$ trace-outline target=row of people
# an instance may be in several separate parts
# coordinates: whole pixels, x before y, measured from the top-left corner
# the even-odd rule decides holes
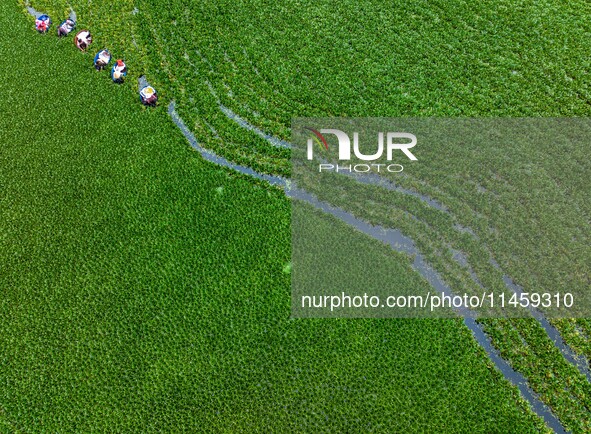
[[[111,79],[116,83],[123,83],[127,73],[127,67],[125,63],[122,59],[117,59],[111,70]],[[92,42],[92,36],[89,30],[82,30],[76,34],[74,40],[76,47],[82,51],[86,51]],[[97,71],[101,71],[107,67],[111,61],[111,53],[106,48],[97,53],[94,59],[94,66]],[[157,93],[153,87],[146,85],[140,91],[140,101],[145,105],[155,105],[157,101]],[[65,37],[75,29],[76,25],[75,21],[69,18],[63,21],[58,28],[57,33],[59,37]],[[37,17],[35,23],[36,29],[41,33],[47,33],[52,23],[50,17],[44,14]]]

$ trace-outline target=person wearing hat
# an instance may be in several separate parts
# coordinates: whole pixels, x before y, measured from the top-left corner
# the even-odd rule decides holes
[[[158,98],[156,92],[154,88],[148,85],[148,86],[143,87],[140,91],[140,99],[142,103],[143,104],[149,106],[155,106]]]
[[[106,49],[104,49],[97,53],[94,59],[94,66],[97,71],[99,71],[103,69],[109,64],[111,59],[111,55],[109,51]]]
[[[118,59],[113,67],[111,71],[111,76],[112,80],[116,83],[123,83],[124,79],[127,74],[127,69],[125,64],[122,59]]]
[[[75,23],[72,19],[67,19],[62,22],[58,28],[57,33],[59,37],[63,37],[66,36],[73,31],[75,27]]]
[[[86,51],[86,50],[92,41],[92,37],[89,31],[87,30],[82,30],[76,35],[75,39],[75,43],[78,49],[82,51]]]
[[[51,25],[51,20],[49,16],[44,14],[39,16],[38,16],[35,21],[35,26],[37,31],[41,33],[46,33],[49,29]]]

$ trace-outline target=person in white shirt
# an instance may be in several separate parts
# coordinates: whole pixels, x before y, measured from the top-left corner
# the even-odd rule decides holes
[[[99,71],[103,69],[109,64],[111,60],[111,56],[110,52],[106,49],[102,49],[99,53],[98,52],[94,59],[94,65],[95,69]]]
[[[75,43],[77,47],[78,48],[82,51],[86,51],[86,50],[92,41],[92,37],[89,31],[87,30],[82,30],[76,35],[75,39]]]
[[[75,23],[74,21],[70,19],[66,19],[66,20],[62,22],[58,28],[57,33],[59,37],[63,37],[66,36],[73,31],[75,27]]]

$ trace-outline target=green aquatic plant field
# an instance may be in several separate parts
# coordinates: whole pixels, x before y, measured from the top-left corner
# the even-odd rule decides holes
[[[328,2],[257,2],[171,2],[165,9],[153,1],[139,2],[140,19],[154,24],[139,28],[145,44],[156,47],[151,73],[160,86],[171,90],[182,114],[205,145],[230,158],[262,170],[287,174],[283,152],[238,125],[219,109],[223,105],[266,132],[287,140],[292,117],[304,116],[570,117],[589,115],[589,47],[591,10],[586,2],[527,2],[505,1],[489,4],[474,2]],[[504,289],[503,274],[507,274],[527,292],[552,291],[585,293],[591,286],[590,166],[586,146],[516,146],[505,154],[492,144],[452,148],[442,145],[416,150],[421,164],[412,165],[397,181],[400,186],[436,199],[450,211],[440,212],[411,197],[393,193],[384,199],[384,217],[373,221],[397,227],[413,239],[458,293],[475,285],[470,274],[452,259],[452,249],[463,252],[478,279],[490,290]],[[568,428],[581,433],[591,430],[589,381],[565,360],[534,319],[484,322],[498,349],[527,379]],[[568,345],[589,360],[589,327],[587,318],[551,320]],[[328,197],[341,206],[348,206],[346,197]],[[470,228],[476,236],[470,236],[457,227]],[[491,256],[502,267],[498,271],[490,262]]]
[[[535,432],[545,430],[542,422],[490,362],[460,321],[310,320],[290,320],[289,273],[285,273],[290,251],[290,204],[283,192],[206,162],[193,152],[166,114],[165,106],[148,111],[139,104],[133,80],[122,86],[113,85],[106,74],[92,70],[92,53],[83,54],[74,49],[72,41],[34,33],[32,23],[14,2],[0,4],[0,57],[10,60],[10,68],[0,69],[3,93],[0,123],[0,379],[0,431],[5,432],[179,432],[217,431],[234,432],[362,431]],[[407,258],[392,252],[402,279],[424,288],[426,283],[411,270]],[[95,45],[99,46],[108,33],[96,32]],[[327,217],[310,213],[320,227]],[[81,28],[85,19],[82,6],[78,11]]]
[[[99,28],[99,34],[137,59],[137,68],[146,73],[165,97],[176,100],[179,112],[204,145],[231,160],[267,172],[289,174],[289,151],[275,148],[253,132],[245,130],[220,109],[221,104],[268,133],[287,140],[292,117],[303,116],[585,116],[589,114],[589,61],[585,47],[589,44],[589,6],[584,2],[517,3],[508,0],[490,5],[471,2],[395,2],[387,7],[374,2],[290,2],[278,4],[264,1],[218,2],[189,2],[173,0],[165,5],[147,0],[119,2],[115,6],[74,1],[71,6],[80,11],[80,22]],[[591,191],[588,181],[591,170],[585,147],[517,148],[504,154],[494,147],[450,148],[443,145],[419,150],[419,163],[397,180],[401,186],[429,195],[449,208],[452,218],[443,218],[474,230],[504,269],[517,283],[532,291],[541,288],[582,291],[589,287]],[[63,16],[68,7],[66,1],[40,0],[34,4]],[[483,275],[493,272],[483,263],[472,265]],[[448,226],[436,226],[439,231],[455,237]],[[133,25],[124,25],[131,15]],[[532,228],[539,236],[531,237]]]
[[[92,51],[108,46],[116,57],[124,57],[130,68],[130,82],[115,90],[128,99],[136,77],[145,73],[162,96],[162,104],[175,99],[179,113],[204,146],[233,161],[269,173],[290,175],[289,151],[273,147],[267,140],[245,129],[227,115],[229,109],[258,128],[281,139],[289,139],[291,118],[301,116],[571,117],[589,115],[589,85],[590,7],[585,1],[536,3],[507,0],[493,4],[462,1],[411,2],[293,1],[277,3],[263,0],[202,2],[135,0],[115,2],[95,1],[35,0],[32,5],[51,14],[55,23],[68,14],[70,3],[79,15],[79,28],[92,28],[96,42]],[[443,142],[439,146],[416,148],[420,164],[411,165],[397,181],[400,186],[436,200],[448,209],[442,212],[411,196],[393,191],[370,216],[362,208],[349,209],[365,220],[395,227],[411,238],[456,292],[478,290],[470,273],[453,259],[453,251],[462,252],[479,281],[489,290],[504,290],[504,273],[528,292],[549,290],[584,292],[591,286],[590,167],[586,146],[516,146],[509,150],[475,144],[451,148]],[[591,392],[588,381],[563,356],[535,319],[483,320],[485,328],[503,357],[525,376],[533,388],[568,428],[578,433],[591,431]],[[551,319],[567,344],[579,354],[591,359],[589,319]],[[288,204],[272,189],[283,209],[280,218],[271,213],[266,223],[287,228]],[[352,197],[324,198],[350,207]],[[72,44],[48,36],[46,43],[60,47]],[[282,244],[282,271],[288,261],[288,246]],[[276,209],[261,198],[255,204]],[[217,199],[228,191],[216,186]],[[89,53],[83,68],[91,69]],[[489,258],[494,258],[501,268],[496,270]],[[137,109],[144,117],[157,115]],[[86,126],[88,136],[97,129]],[[457,228],[469,228],[473,235]]]

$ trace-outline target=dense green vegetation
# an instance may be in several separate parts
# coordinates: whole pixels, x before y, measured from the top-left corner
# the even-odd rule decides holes
[[[276,152],[255,135],[245,133],[219,111],[217,100],[268,132],[289,139],[289,125],[293,116],[494,116],[585,115],[589,113],[588,71],[589,61],[584,47],[589,44],[588,4],[582,1],[545,3],[504,1],[491,5],[475,2],[365,2],[361,5],[356,1],[276,2],[258,0],[202,2],[170,1],[165,8],[157,1],[144,0],[137,2],[141,25],[137,28],[145,45],[157,48],[150,53],[150,74],[160,86],[172,92],[184,117],[190,119],[199,135],[211,147],[236,160],[250,160],[252,164],[278,171],[286,170]]]
[[[473,271],[485,287],[498,293],[505,289],[501,273],[489,263],[490,251],[482,240],[477,241],[470,235],[454,229],[453,220],[447,213],[433,209],[417,198],[396,192],[385,194],[382,188],[354,183],[351,179],[341,176],[322,176],[322,183],[308,182],[302,186],[322,200],[329,201],[335,205],[349,210],[357,216],[372,223],[387,227],[396,227],[409,234],[430,264],[443,271],[447,280],[456,293],[480,294],[483,288],[475,282],[468,270],[453,259],[449,247],[465,252]],[[569,429],[579,433],[591,430],[591,386],[585,377],[566,361],[538,323],[532,319],[484,319],[482,323],[505,359],[526,376],[532,387]],[[565,335],[568,342],[572,341],[570,335]],[[588,342],[583,338],[579,338],[579,342]],[[557,322],[560,326],[565,319]]]
[[[154,26],[141,32],[146,43],[159,48],[151,73],[160,85],[172,91],[183,116],[193,122],[194,130],[207,146],[234,159],[264,170],[284,172],[282,162],[268,161],[278,152],[225,117],[218,107],[219,102],[266,131],[287,139],[292,116],[585,116],[589,114],[589,61],[585,47],[589,45],[589,5],[584,2],[499,2],[492,4],[473,2],[398,2],[386,5],[374,2],[293,2],[288,4],[259,1],[231,2],[170,2],[167,9],[147,0],[140,3],[140,15]],[[474,142],[460,148],[436,147],[417,149],[421,163],[412,166],[397,182],[404,187],[429,195],[444,204],[451,213],[437,212],[415,199],[396,193],[387,198],[387,223],[406,232],[457,292],[477,288],[467,271],[452,260],[451,248],[464,252],[475,274],[488,290],[503,290],[502,273],[489,264],[492,256],[508,275],[530,292],[543,290],[583,292],[589,290],[590,239],[589,160],[584,146],[518,147],[509,150]],[[566,362],[533,320],[488,321],[488,331],[509,361],[529,378],[532,384],[568,427],[579,432],[589,429],[589,389],[587,381]],[[569,345],[590,357],[587,320],[554,321]],[[471,228],[479,239],[457,230],[457,225]],[[325,198],[346,205],[345,197]],[[245,156],[239,144],[251,147]]]
[[[205,146],[229,158],[267,172],[289,174],[288,152],[276,149],[256,135],[239,127],[220,110],[221,103],[258,127],[281,138],[288,138],[291,117],[301,116],[589,116],[589,78],[590,6],[584,1],[519,2],[508,0],[493,4],[473,2],[351,2],[272,2],[264,0],[200,2],[172,0],[165,5],[153,0],[90,3],[80,0],[71,3],[80,15],[80,25],[91,27],[96,35],[129,58],[132,73],[146,72],[164,97],[176,99],[178,110]],[[585,146],[561,146],[500,148],[473,142],[460,147],[438,146],[416,149],[421,163],[413,165],[396,181],[404,187],[430,196],[446,206],[450,213],[438,212],[416,198],[394,193],[383,199],[383,207],[366,216],[361,208],[353,209],[360,217],[402,229],[457,292],[479,290],[468,270],[452,259],[452,249],[463,252],[479,281],[489,290],[503,291],[502,273],[489,263],[492,256],[525,291],[586,291],[591,284],[589,268],[591,263],[589,182],[591,169]],[[589,430],[589,383],[567,363],[534,320],[488,320],[485,327],[502,354],[520,371],[568,427],[578,432]],[[591,358],[589,319],[553,320],[565,340],[578,352]],[[38,0],[35,5],[54,14],[65,15],[69,4],[64,0]],[[475,238],[457,227],[472,228]],[[348,203],[345,196],[325,198]]]
[[[388,5],[372,2],[310,2],[276,3],[263,1],[190,3],[175,0],[166,8],[158,7],[157,2],[141,2],[140,11],[154,26],[141,35],[159,50],[159,59],[152,72],[161,85],[172,90],[185,118],[194,120],[194,129],[208,146],[237,160],[243,156],[233,148],[236,140],[253,147],[253,159],[261,148],[260,139],[241,130],[218,110],[216,98],[252,123],[280,137],[288,138],[290,119],[294,116],[581,116],[589,115],[589,59],[585,47],[589,45],[589,5],[583,1],[538,3],[506,1],[489,4],[474,2],[397,2]],[[502,288],[501,274],[488,263],[491,255],[524,290],[585,291],[589,288],[590,240],[589,160],[584,147],[517,147],[509,151],[473,145],[460,148],[437,147],[420,149],[419,163],[397,180],[403,186],[434,197],[450,209],[450,216],[430,210],[409,198],[397,197],[389,222],[412,236],[456,290],[473,284],[467,271],[452,262],[449,246],[465,253],[480,280],[490,289]],[[555,390],[570,395],[563,387],[573,382],[587,388],[584,378],[572,370],[557,351],[533,350],[521,340],[511,340],[514,353],[538,354],[530,363],[544,368],[536,372],[513,360],[544,391],[555,366],[563,372]],[[568,343],[589,357],[588,326],[584,320],[554,321]],[[588,416],[588,397],[574,405],[562,405],[543,393],[554,409],[576,426]],[[533,321],[514,321],[515,330],[531,330],[537,327]],[[479,241],[453,228],[457,224],[474,229]],[[549,339],[527,332],[543,349]],[[205,122],[215,127],[217,137],[213,137]],[[414,221],[404,211],[420,219]]]
[[[12,67],[0,69],[3,86],[2,112],[11,114],[0,118],[0,217],[0,427],[1,431],[81,432],[215,431],[356,431],[539,432],[544,426],[491,364],[460,321],[298,320],[289,319],[289,275],[283,271],[289,259],[290,205],[282,192],[205,162],[192,152],[166,115],[164,107],[147,111],[138,104],[134,83],[115,87],[105,74],[90,69],[92,53],[80,54],[69,40],[36,34],[13,2],[0,4],[0,54]],[[411,270],[406,259],[400,258],[400,277],[422,283]],[[311,211],[310,217],[323,226],[326,218]],[[107,35],[93,30],[97,47]],[[80,26],[85,25],[80,6]]]
[[[493,5],[461,2],[401,2],[386,6],[369,2],[361,9],[349,2],[277,3],[260,1],[191,3],[175,0],[163,7],[158,1],[118,2],[113,12],[110,5],[73,2],[82,19],[116,45],[127,38],[121,49],[138,58],[138,64],[167,96],[174,97],[181,114],[206,146],[233,160],[266,171],[288,173],[287,151],[275,149],[261,138],[243,129],[219,110],[220,102],[266,131],[287,139],[292,116],[457,116],[567,116],[588,114],[588,57],[583,48],[590,37],[587,3],[578,1],[564,5],[558,2],[534,3],[497,2]],[[455,223],[474,229],[506,272],[526,288],[582,291],[590,285],[588,269],[591,252],[588,229],[590,216],[588,174],[591,169],[584,147],[518,148],[500,152],[496,146],[482,147],[476,142],[461,148],[437,147],[421,148],[420,162],[398,180],[401,185],[435,197],[449,208]],[[34,3],[52,12],[67,10],[67,1],[41,0]],[[150,47],[149,55],[139,54],[130,39],[141,41],[138,47]],[[126,33],[121,31],[127,21],[117,21],[137,17]],[[490,273],[484,264],[471,264],[483,273]],[[540,236],[530,237],[532,227]]]

